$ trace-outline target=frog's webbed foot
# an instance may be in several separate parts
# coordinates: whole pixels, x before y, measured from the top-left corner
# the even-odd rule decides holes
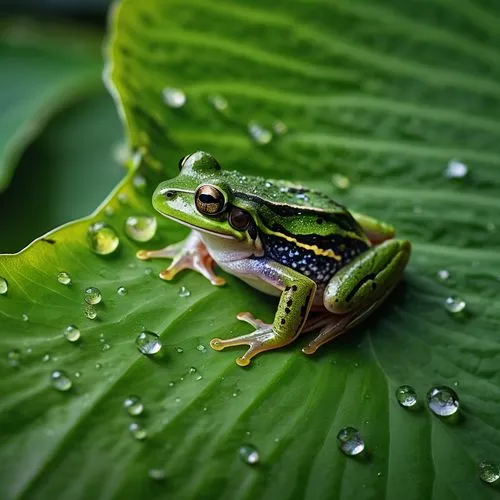
[[[215,274],[213,269],[214,261],[210,255],[200,237],[196,232],[192,232],[185,240],[168,246],[162,249],[149,251],[150,250],[141,250],[136,253],[138,259],[145,260],[160,258],[172,258],[173,260],[169,266],[159,274],[160,278],[169,281],[179,272],[184,269],[191,269],[197,271],[210,281],[213,285],[220,286],[225,284],[225,280]]]
[[[242,312],[237,315],[237,319],[244,321],[250,324],[256,329],[253,333],[236,337],[229,339],[225,339],[215,338],[210,341],[210,346],[215,350],[219,351],[231,346],[248,345],[249,348],[244,355],[236,359],[236,363],[240,366],[247,366],[252,358],[259,353],[274,348],[280,347],[281,343],[277,341],[276,334],[273,329],[273,325],[264,322],[255,318],[250,312]]]

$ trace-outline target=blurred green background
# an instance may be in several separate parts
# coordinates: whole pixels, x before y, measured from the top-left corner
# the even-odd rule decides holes
[[[103,83],[103,43],[106,25],[107,0],[17,0],[0,2],[0,170],[0,253],[19,251],[34,239],[54,227],[90,213],[104,198],[123,175],[124,171],[120,163],[123,159],[122,128],[112,99]]]

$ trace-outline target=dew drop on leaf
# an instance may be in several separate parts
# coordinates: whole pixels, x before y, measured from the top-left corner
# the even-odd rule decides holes
[[[183,285],[179,288],[178,295],[180,297],[189,297],[191,294],[190,290],[186,287]]]
[[[450,274],[448,270],[442,269],[437,272],[437,274],[438,278],[442,281],[446,281],[450,278]]]
[[[445,299],[444,304],[446,309],[449,313],[453,315],[457,315],[461,313],[465,310],[466,306],[466,302],[462,298],[455,296],[450,296]]]
[[[336,173],[332,175],[332,182],[336,188],[343,191],[347,190],[350,186],[350,181],[348,177],[344,175]]]
[[[87,318],[93,320],[97,318],[97,312],[94,306],[92,305],[87,305],[84,310],[84,313]]]
[[[95,305],[101,302],[102,298],[102,297],[101,293],[99,289],[95,287],[90,287],[86,289],[85,290],[84,295],[84,299],[86,303],[91,305]]]
[[[435,415],[442,416],[450,416],[457,412],[459,405],[459,401],[458,396],[454,390],[446,386],[435,386],[430,389],[427,394],[427,403],[429,408]]]
[[[217,94],[218,95],[212,95],[208,97],[208,100],[211,106],[216,110],[221,113],[227,110],[228,108],[228,103],[226,99],[221,95]]]
[[[19,366],[21,358],[21,353],[19,349],[14,349],[10,351],[9,351],[7,356],[8,362],[10,366],[15,367]]]
[[[120,286],[117,290],[117,294],[121,296],[123,296],[127,295],[128,291],[126,287]]]
[[[71,284],[72,281],[71,278],[70,274],[64,271],[58,273],[57,278],[58,282],[62,284],[67,286]]]
[[[54,370],[51,375],[51,380],[52,386],[55,390],[63,392],[68,391],[72,386],[72,382],[68,375],[64,371],[60,370]]]
[[[407,408],[411,408],[415,406],[417,402],[417,396],[416,392],[414,388],[408,385],[402,385],[396,389],[396,398],[401,407]]]
[[[87,232],[87,239],[90,249],[95,253],[101,255],[107,255],[112,253],[119,247],[119,238],[113,227],[104,222],[97,222],[90,225]]]
[[[136,416],[142,414],[143,410],[144,410],[144,406],[140,398],[136,396],[131,395],[126,398],[123,403],[123,406],[127,413],[132,416]]]
[[[64,335],[67,340],[71,342],[75,342],[79,340],[81,335],[79,328],[74,325],[69,325],[64,331]]]
[[[4,295],[7,293],[8,289],[8,283],[6,279],[2,277],[0,277],[0,295]]]
[[[148,471],[148,476],[152,479],[156,481],[162,481],[166,478],[166,473],[164,469],[162,468],[150,468]]]
[[[256,465],[260,460],[260,456],[258,450],[254,445],[249,444],[245,444],[241,446],[238,451],[240,458],[246,463],[250,465]]]
[[[157,228],[157,222],[155,216],[137,215],[127,217],[125,224],[125,232],[132,240],[140,242],[146,242],[151,240],[155,236]]]
[[[460,179],[465,177],[468,173],[468,167],[463,163],[459,161],[455,160],[450,160],[444,172],[445,177],[449,179]]]
[[[24,313],[21,316],[21,318],[23,322],[27,322],[29,321],[29,317],[28,314]]]
[[[132,422],[129,426],[129,430],[133,437],[138,440],[142,440],[146,439],[147,435],[147,431],[138,423],[136,422]]]
[[[248,132],[250,136],[254,142],[260,145],[265,145],[271,142],[273,137],[271,131],[262,127],[261,125],[256,122],[250,122],[248,125]]]
[[[344,427],[338,432],[337,436],[337,440],[339,447],[344,454],[350,456],[355,456],[360,454],[365,449],[365,445],[358,430],[352,427]]]
[[[138,349],[142,354],[147,355],[153,355],[157,353],[161,350],[162,346],[159,336],[155,333],[145,330],[138,335],[136,339],[136,345]]]
[[[274,132],[278,135],[283,135],[287,133],[288,129],[287,125],[283,122],[284,121],[279,120],[275,122],[274,122],[272,127]]]
[[[178,109],[184,106],[187,100],[185,93],[181,90],[177,88],[165,87],[162,91],[162,95],[164,103],[171,108]]]
[[[480,479],[485,482],[489,484],[495,483],[495,482],[499,481],[500,477],[500,464],[496,463],[486,460],[482,460],[478,466],[478,474]]]

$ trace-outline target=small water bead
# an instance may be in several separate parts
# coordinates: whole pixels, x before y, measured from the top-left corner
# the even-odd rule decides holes
[[[74,374],[76,378],[80,378],[82,374],[81,373],[80,371],[76,371]]]
[[[144,242],[150,241],[155,236],[157,228],[157,222],[155,216],[138,215],[130,216],[126,219],[124,231],[133,241]]]
[[[174,381],[170,381],[168,384],[169,387],[173,387],[175,386],[175,382]]]
[[[499,481],[500,477],[500,464],[492,462],[486,460],[482,460],[478,466],[478,474],[480,479],[485,482],[489,484],[495,483],[495,482]]]
[[[341,174],[333,174],[332,177],[332,182],[336,188],[343,191],[349,189],[350,185],[350,181],[349,178]]]
[[[117,197],[119,202],[123,205],[127,205],[129,200],[128,195],[128,194],[124,192],[120,192]]]
[[[15,367],[19,366],[21,359],[21,353],[19,349],[14,349],[10,351],[9,351],[7,356],[8,362],[10,366]]]
[[[416,392],[414,388],[408,385],[402,385],[396,389],[396,398],[401,407],[410,408],[414,407],[417,403],[417,396]]]
[[[115,213],[115,211],[113,207],[108,205],[109,206],[105,207],[104,212],[105,216],[110,217],[112,217]]]
[[[228,103],[226,99],[223,96],[219,95],[213,95],[208,97],[208,100],[212,107],[216,110],[220,112],[225,112],[228,108]]]
[[[95,305],[101,302],[102,298],[102,297],[101,293],[99,289],[95,287],[90,287],[86,289],[85,290],[84,295],[84,299],[86,303],[91,305]]]
[[[45,362],[49,362],[52,358],[51,354],[49,353],[45,353],[42,358],[42,362],[47,363]]]
[[[445,299],[444,305],[447,311],[454,315],[461,313],[465,310],[466,306],[466,302],[462,298],[455,296],[450,296]]]
[[[0,295],[4,295],[7,293],[8,289],[8,283],[6,279],[2,277],[0,277]]]
[[[177,347],[176,350],[178,353],[183,353],[184,351],[184,349],[180,347]]]
[[[142,354],[147,355],[153,355],[157,353],[161,350],[162,346],[159,336],[155,333],[145,330],[138,335],[136,339],[136,345],[138,349]]]
[[[241,459],[246,463],[250,465],[256,465],[260,460],[260,456],[258,450],[255,446],[250,444],[240,446],[238,451]]]
[[[138,396],[129,396],[123,401],[123,406],[127,413],[132,416],[136,416],[142,414],[143,410],[144,410],[144,406],[142,402]]]
[[[64,335],[67,340],[71,342],[75,342],[79,340],[81,335],[79,328],[74,325],[69,325],[64,331]]]
[[[87,318],[93,320],[97,318],[97,312],[94,306],[92,305],[87,305],[84,310],[84,313]]]
[[[90,225],[87,232],[87,239],[90,249],[95,253],[101,255],[107,255],[113,253],[118,247],[120,242],[117,234],[113,227],[104,222],[97,222]]]
[[[146,178],[139,174],[135,174],[132,180],[133,187],[139,192],[143,192],[146,190],[147,186],[147,182]]]
[[[133,437],[138,440],[142,440],[146,439],[147,435],[147,431],[138,423],[136,422],[132,422],[129,426],[129,430]]]
[[[166,476],[166,471],[162,468],[152,468],[148,470],[148,476],[152,479],[156,481],[162,481],[164,480]]]
[[[151,277],[153,274],[153,269],[151,268],[146,268],[144,271],[144,275],[148,277]]]
[[[431,411],[438,416],[449,416],[455,414],[459,407],[459,401],[458,396],[454,390],[446,386],[437,386],[430,389],[427,394],[427,403]]]
[[[62,284],[67,286],[71,284],[72,281],[69,273],[63,271],[58,273],[57,278],[58,282]]]
[[[207,348],[203,345],[201,344],[197,346],[197,350],[200,352],[205,353],[207,352]]]
[[[440,269],[437,273],[438,278],[442,281],[446,281],[450,278],[450,274],[448,270],[442,269],[441,271]]]
[[[102,368],[102,364],[100,363],[96,363],[95,366],[96,369],[99,370]]]
[[[60,370],[54,370],[51,375],[51,380],[52,386],[55,390],[63,392],[70,390],[72,386],[72,382],[68,375],[64,371]]]
[[[125,287],[122,286],[117,289],[117,294],[121,296],[123,296],[127,295],[128,291]]]
[[[24,322],[28,322],[29,320],[29,316],[25,313],[24,312],[21,316],[22,321]]]
[[[271,132],[260,125],[256,122],[250,122],[248,126],[248,132],[250,136],[254,142],[260,145],[265,145],[269,144],[272,140],[273,136]]]
[[[111,349],[111,345],[107,343],[104,343],[102,346],[101,351],[104,352],[105,352]]]
[[[181,89],[169,87],[165,87],[162,91],[162,97],[165,104],[171,108],[178,109],[184,106],[187,100],[185,93]]]
[[[449,179],[461,179],[465,177],[468,173],[468,167],[463,163],[459,161],[455,160],[450,160],[444,172],[445,177]]]
[[[191,295],[191,291],[186,287],[183,285],[179,288],[178,295],[180,297],[184,297],[182,298],[188,297]]]
[[[355,456],[360,454],[364,449],[365,445],[358,430],[352,427],[344,427],[338,432],[337,437],[337,441],[340,448],[343,453],[349,456]]]
[[[283,135],[287,133],[288,129],[287,125],[283,122],[283,121],[279,120],[275,122],[274,122],[272,126],[274,132],[278,135]]]

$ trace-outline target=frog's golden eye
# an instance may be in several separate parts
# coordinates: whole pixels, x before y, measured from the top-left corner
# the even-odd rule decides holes
[[[187,155],[182,157],[181,158],[178,163],[179,170],[182,170],[183,167],[185,162],[188,158],[191,155]]]
[[[205,215],[217,215],[223,212],[226,204],[224,196],[216,187],[209,185],[202,185],[197,190],[195,194],[195,204],[199,212]]]
[[[229,215],[229,222],[231,226],[235,229],[243,231],[249,227],[251,220],[249,213],[236,207],[233,207]]]

